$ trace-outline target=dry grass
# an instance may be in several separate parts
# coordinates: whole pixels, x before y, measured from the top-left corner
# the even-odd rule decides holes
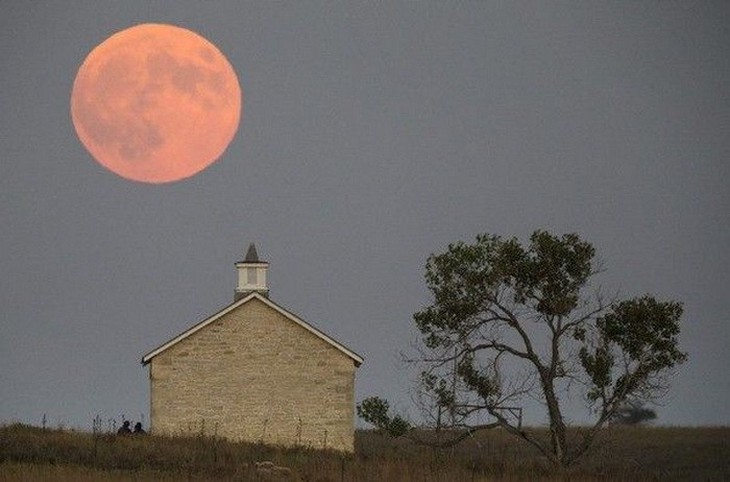
[[[356,455],[347,457],[335,452],[301,449],[282,449],[253,444],[232,443],[212,438],[123,437],[57,430],[47,430],[21,425],[0,426],[0,480],[71,481],[224,480],[250,481],[257,480],[347,481],[408,481],[431,482],[442,481],[543,480],[547,481],[570,480],[730,480],[730,428],[641,428],[613,427],[604,432],[595,449],[576,466],[565,472],[553,467],[530,447],[499,430],[482,433],[452,449],[439,451],[416,445],[403,439],[393,440],[370,431],[359,431],[356,436]],[[256,468],[255,462],[269,461],[289,469],[269,470],[265,467]]]

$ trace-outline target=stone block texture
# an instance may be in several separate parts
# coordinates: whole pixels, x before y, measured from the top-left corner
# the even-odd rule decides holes
[[[155,356],[150,363],[151,403],[151,431],[156,434],[179,435],[213,435],[235,440],[279,445],[334,449],[349,452],[354,450],[354,387],[355,365],[350,357],[257,299],[252,299]]]

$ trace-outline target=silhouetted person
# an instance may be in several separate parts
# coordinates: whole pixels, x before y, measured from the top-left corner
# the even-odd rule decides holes
[[[120,435],[127,435],[132,433],[130,427],[130,422],[128,421],[124,421],[122,426],[118,429],[117,434]]]
[[[137,422],[135,425],[133,432],[136,435],[146,435],[147,433],[142,427],[142,426],[141,422]]]

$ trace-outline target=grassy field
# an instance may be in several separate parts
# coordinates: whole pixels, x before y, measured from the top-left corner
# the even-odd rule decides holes
[[[203,481],[215,480],[260,481],[296,480],[307,481],[426,481],[556,480],[596,481],[603,480],[692,480],[697,481],[730,480],[730,428],[646,428],[612,427],[604,432],[595,449],[579,464],[566,471],[554,468],[531,448],[499,430],[484,432],[452,449],[436,450],[417,445],[402,439],[392,440],[371,431],[361,431],[356,434],[356,455],[346,456],[333,452],[304,449],[280,449],[254,444],[232,443],[208,437],[186,438],[138,437],[44,429],[16,424],[0,427],[0,480],[47,481],[117,481],[180,480]]]

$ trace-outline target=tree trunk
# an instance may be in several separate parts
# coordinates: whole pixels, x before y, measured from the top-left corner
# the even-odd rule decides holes
[[[567,460],[566,445],[566,428],[555,392],[552,380],[548,374],[542,374],[542,382],[550,420],[550,431],[552,451],[556,460],[561,466],[566,464]]]

